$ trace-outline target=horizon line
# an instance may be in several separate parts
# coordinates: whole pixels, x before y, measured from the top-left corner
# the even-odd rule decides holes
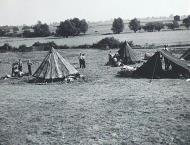
[[[158,19],[165,18],[167,19],[172,18],[177,15],[181,17],[185,17],[189,16],[188,14],[178,15],[179,14],[173,15],[175,14],[171,14],[168,16],[154,16],[140,17],[136,17],[129,19],[131,18],[127,18],[125,19],[121,17],[120,18],[121,18],[125,21],[127,21],[131,20],[135,18],[141,20],[145,19],[144,20],[148,19],[146,20],[151,19]],[[22,26],[26,25],[27,26],[31,26],[35,25],[38,21],[41,21],[44,25],[44,23],[50,25],[54,24],[55,23],[59,23],[63,21],[75,18],[79,18],[78,17],[75,17],[71,18],[67,18],[62,20],[58,22],[59,21],[49,22],[45,22],[41,20],[37,20],[36,23],[31,24],[21,23],[23,24],[19,24],[13,25],[15,24],[9,24],[1,25],[0,23],[0,27],[5,26]],[[87,22],[87,23],[91,24],[89,23],[103,23],[112,21],[116,18],[118,18],[120,17],[117,17],[108,19],[100,20],[88,20],[84,18],[81,19],[85,19]]]

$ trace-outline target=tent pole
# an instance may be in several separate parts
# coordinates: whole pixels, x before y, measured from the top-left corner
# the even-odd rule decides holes
[[[155,64],[153,69],[152,78],[151,76],[150,83],[151,83],[153,79],[156,67],[158,56],[156,58]]]

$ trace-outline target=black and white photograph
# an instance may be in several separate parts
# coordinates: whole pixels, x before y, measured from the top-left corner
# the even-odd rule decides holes
[[[0,145],[190,145],[190,0],[0,0]]]

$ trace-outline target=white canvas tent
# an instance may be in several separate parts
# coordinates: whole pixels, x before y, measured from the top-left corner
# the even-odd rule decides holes
[[[39,79],[46,80],[63,79],[68,76],[73,75],[79,75],[79,72],[66,60],[53,48],[52,48],[44,59],[41,64],[33,75],[35,77]]]

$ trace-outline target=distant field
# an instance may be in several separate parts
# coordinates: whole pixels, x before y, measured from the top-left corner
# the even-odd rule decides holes
[[[65,44],[69,46],[74,46],[86,44],[91,44],[96,42],[106,37],[115,37],[115,38],[120,40],[123,41],[125,40],[130,41],[132,40],[135,44],[144,45],[147,43],[150,44],[160,45],[167,44],[185,44],[190,43],[190,31],[188,30],[185,30],[181,31],[169,31],[155,32],[135,33],[116,34],[108,35],[98,35],[100,34],[94,35],[88,35],[76,37],[64,38],[49,38],[51,37],[45,38],[0,38],[0,45],[3,45],[4,43],[8,43],[14,46],[18,47],[19,45],[26,44],[27,46],[31,46],[33,43],[38,41],[41,42],[46,42],[53,41],[57,44],[59,45],[63,45]]]
[[[58,144],[65,145],[67,144],[72,145],[90,145],[94,144],[107,145],[183,145],[188,145],[190,141],[189,128],[190,110],[189,83],[182,79],[168,79],[154,80],[151,84],[148,79],[140,79],[120,78],[116,77],[116,73],[120,69],[103,65],[107,62],[107,55],[109,51],[99,50],[70,49],[68,50],[59,50],[59,52],[73,64],[86,78],[86,82],[61,83],[49,85],[39,85],[23,83],[16,84],[17,79],[10,81],[8,80],[0,81],[0,144],[5,145],[45,145],[50,144],[54,145]],[[34,71],[40,64],[47,52],[33,51],[35,52],[15,53],[0,53],[0,76],[11,73],[11,63],[21,58],[24,62],[24,71],[26,71],[26,61],[29,57],[33,63],[32,67]],[[86,53],[87,68],[83,70],[78,68],[78,56],[79,52]],[[156,50],[144,50],[136,50],[138,58],[143,57],[145,52],[153,53]]]
[[[103,23],[97,23],[93,24],[91,23],[89,24],[89,28],[87,32],[87,34],[94,34],[98,33],[99,34],[112,33],[111,29],[112,25],[112,21],[110,21],[106,23],[105,22]],[[172,23],[172,20],[168,19],[169,20],[164,20],[160,19],[159,21],[159,19],[155,20],[151,19],[153,20],[139,20],[141,21],[141,25],[143,26],[147,23],[149,22],[153,22],[157,21],[165,23]],[[125,20],[124,23],[124,29],[123,31],[124,33],[129,32],[133,32],[131,29],[130,31],[129,24],[130,21],[129,20]],[[180,25],[183,22],[179,22]],[[185,27],[180,27],[183,28]],[[54,30],[55,32],[55,29]]]

